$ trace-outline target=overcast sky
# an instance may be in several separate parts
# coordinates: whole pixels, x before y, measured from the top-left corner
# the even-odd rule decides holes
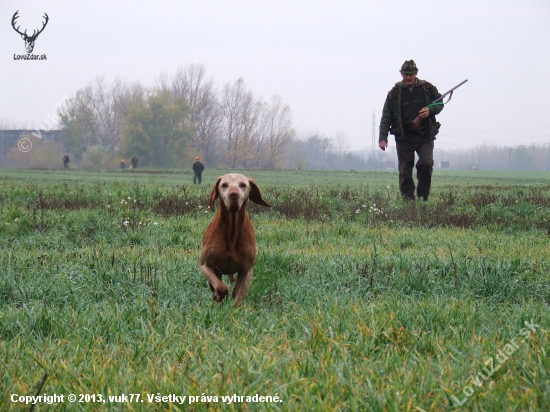
[[[35,128],[55,111],[54,106],[67,94],[72,94],[102,74],[110,84],[116,77],[150,86],[162,72],[172,76],[180,65],[203,64],[218,86],[243,78],[250,89],[265,100],[277,93],[290,106],[298,133],[316,131],[330,137],[342,131],[348,138],[352,149],[372,148],[372,114],[376,117],[376,141],[381,112],[387,92],[400,79],[399,68],[406,59],[414,59],[419,69],[418,77],[430,81],[443,92],[465,79],[470,80],[455,92],[451,101],[437,119],[443,124],[435,146],[441,148],[471,147],[481,143],[511,145],[549,142],[550,91],[546,85],[550,71],[550,0],[401,1],[337,0],[191,0],[138,1],[122,0],[50,0],[32,1],[0,0],[0,121]],[[47,61],[14,61],[14,54],[26,54],[23,41],[11,26],[11,18],[19,10],[18,24],[29,32],[41,27],[44,11],[49,15],[49,24],[36,41],[34,55],[47,54]]]

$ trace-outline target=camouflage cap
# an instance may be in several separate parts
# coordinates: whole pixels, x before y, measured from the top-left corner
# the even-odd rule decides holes
[[[418,71],[418,69],[413,59],[409,60],[406,60],[403,64],[400,71],[403,74],[417,73]]]

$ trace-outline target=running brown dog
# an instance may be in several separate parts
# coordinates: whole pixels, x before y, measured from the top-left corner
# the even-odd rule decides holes
[[[241,174],[230,173],[218,178],[209,199],[209,208],[214,211],[215,201],[219,196],[219,208],[214,218],[208,227],[203,237],[199,268],[208,281],[214,301],[220,302],[225,299],[229,291],[227,286],[222,280],[222,275],[227,275],[232,284],[235,280],[233,274],[237,274],[236,282],[233,288],[232,295],[235,299],[235,306],[239,305],[244,299],[251,283],[257,251],[255,236],[253,226],[245,209],[249,198],[252,202],[269,207],[271,206],[263,200],[259,189],[253,180]]]

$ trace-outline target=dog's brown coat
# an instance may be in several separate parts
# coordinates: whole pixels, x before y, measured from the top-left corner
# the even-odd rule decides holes
[[[248,199],[255,203],[265,206],[270,207],[262,198],[260,191],[254,181],[241,174],[230,173],[218,178],[210,196],[209,203],[210,210],[214,210],[216,198],[220,199],[217,213],[205,232],[202,242],[202,249],[199,266],[200,270],[207,279],[215,301],[220,302],[228,295],[228,286],[222,281],[222,275],[228,275],[231,282],[235,281],[233,276],[236,272],[237,277],[232,294],[235,299],[235,306],[239,305],[244,299],[251,283],[257,251],[254,229],[246,211],[246,207]]]

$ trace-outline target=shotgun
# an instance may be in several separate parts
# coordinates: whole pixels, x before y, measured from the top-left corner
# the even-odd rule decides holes
[[[468,81],[468,79],[466,79],[436,99],[426,106],[426,108],[439,104],[444,104],[448,103],[451,99],[454,90],[456,89]],[[422,119],[421,119],[419,115],[411,122],[412,130],[417,131],[419,130],[419,126]],[[449,99],[444,103],[441,101],[448,95],[449,95]]]

